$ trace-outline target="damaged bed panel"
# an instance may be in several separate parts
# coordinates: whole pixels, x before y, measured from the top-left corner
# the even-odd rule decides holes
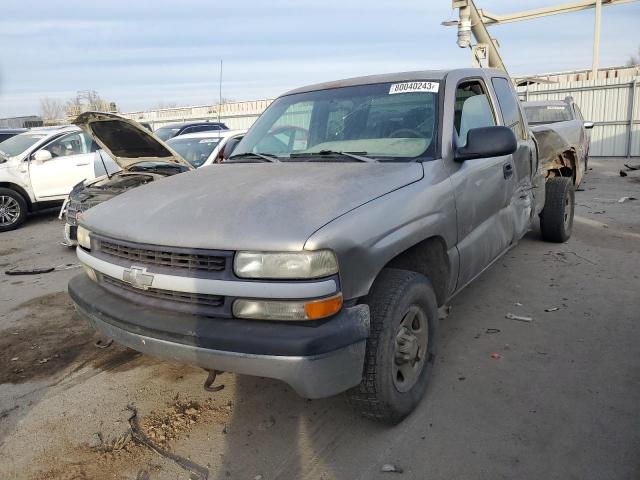
[[[542,166],[546,172],[546,177],[558,176],[571,177],[576,187],[581,183],[587,166],[590,137],[588,130],[593,127],[593,123],[583,121],[581,112],[571,97],[567,97],[564,101],[523,102],[523,106],[528,122],[537,142],[539,158]]]

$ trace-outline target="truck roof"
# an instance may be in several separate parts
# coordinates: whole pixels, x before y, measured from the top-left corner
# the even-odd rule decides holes
[[[403,72],[364,76],[333,81],[310,85],[291,90],[282,95],[288,95],[306,92],[336,88],[380,83],[397,82],[402,82],[418,80],[432,80],[437,81],[444,80],[447,75],[453,71],[472,76],[483,76],[487,73],[499,74],[504,77],[505,73],[499,70],[482,68],[464,68],[462,69],[436,70],[427,70]]]
[[[546,100],[544,101],[530,101],[522,102],[523,106],[527,107],[528,106],[567,106],[567,102],[564,100]]]

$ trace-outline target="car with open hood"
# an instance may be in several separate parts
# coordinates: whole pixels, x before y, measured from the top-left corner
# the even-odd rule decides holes
[[[320,398],[347,391],[352,404],[366,417],[396,423],[411,413],[425,393],[436,356],[438,337],[438,309],[517,243],[540,214],[542,236],[549,241],[567,241],[573,221],[573,185],[565,178],[544,179],[532,137],[510,79],[504,72],[488,69],[457,70],[406,72],[356,78],[303,87],[280,96],[263,113],[220,165],[178,175],[125,193],[89,210],[79,219],[77,255],[85,270],[70,281],[68,289],[80,315],[104,335],[133,349],[170,360],[198,365],[209,372],[204,388],[211,389],[220,371],[281,379],[306,398]]]
[[[107,157],[119,167],[118,171],[106,174],[97,179],[81,181],[73,187],[60,212],[60,218],[65,219],[64,238],[66,244],[72,246],[77,244],[76,232],[78,219],[85,211],[130,189],[180,173],[192,170],[194,167],[169,146],[153,135],[147,128],[136,122],[111,113],[86,112],[75,118],[74,123],[96,142]]]

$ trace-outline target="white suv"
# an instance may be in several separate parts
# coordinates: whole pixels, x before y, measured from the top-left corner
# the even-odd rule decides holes
[[[91,179],[120,169],[107,155],[102,155],[94,141],[79,128],[75,126],[56,127],[36,128],[8,139],[0,143],[0,232],[15,229],[24,221],[29,213],[62,204],[74,185],[83,180]]]

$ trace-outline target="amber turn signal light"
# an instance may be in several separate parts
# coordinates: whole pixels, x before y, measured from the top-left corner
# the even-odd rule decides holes
[[[324,318],[333,315],[342,309],[343,301],[342,295],[340,293],[331,297],[305,303],[304,306],[305,313],[308,320],[312,320]]]

